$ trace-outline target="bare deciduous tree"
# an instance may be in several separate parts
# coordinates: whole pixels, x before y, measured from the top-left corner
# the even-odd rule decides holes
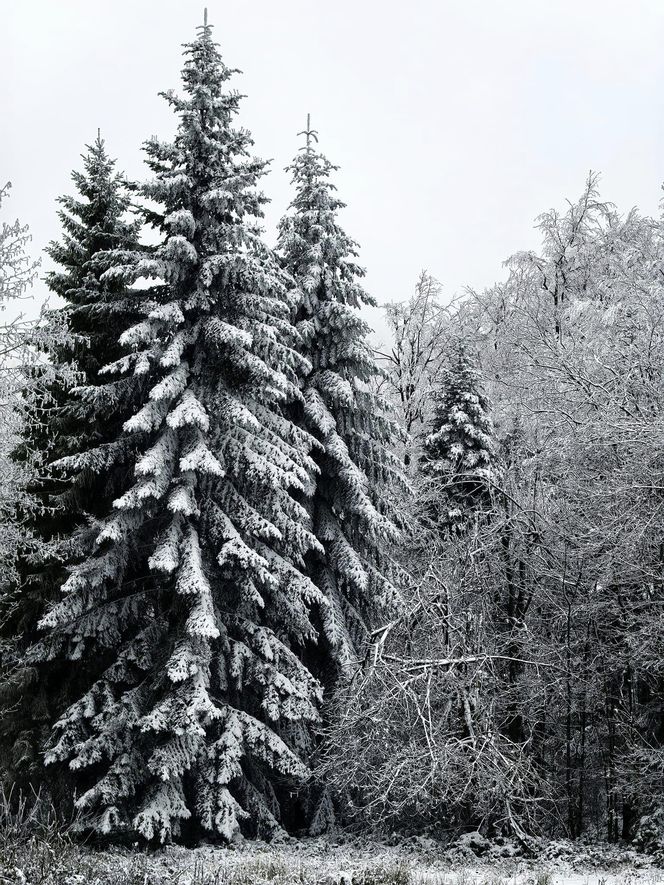
[[[397,406],[406,431],[412,437],[417,436],[429,413],[432,389],[448,346],[453,305],[443,305],[440,300],[442,285],[424,269],[420,274],[413,295],[406,301],[389,304],[385,309],[392,338],[390,346],[378,348],[375,352],[385,371],[384,388],[388,396]]]

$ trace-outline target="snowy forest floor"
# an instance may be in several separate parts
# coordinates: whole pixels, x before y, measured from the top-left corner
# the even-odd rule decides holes
[[[395,846],[375,844],[340,844],[322,839],[276,845],[254,842],[227,849],[206,846],[190,849],[173,845],[149,854],[120,849],[95,851],[65,842],[56,845],[35,841],[3,847],[5,856],[0,858],[0,883],[15,885],[196,885],[368,885],[620,885],[664,885],[664,869],[658,867],[646,856],[625,848],[599,847],[562,842],[551,843],[537,860],[489,855],[479,858],[467,850],[445,850],[426,838]]]

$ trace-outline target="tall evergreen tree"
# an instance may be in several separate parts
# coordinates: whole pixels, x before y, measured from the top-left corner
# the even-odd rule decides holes
[[[115,444],[133,441],[138,450],[133,478],[96,526],[95,539],[79,562],[73,563],[60,600],[41,621],[47,635],[31,654],[41,669],[64,657],[92,674],[99,660],[104,669],[56,723],[46,762],[68,764],[72,784],[82,791],[78,803],[101,833],[127,828],[148,839],[176,837],[186,818],[229,840],[243,827],[266,836],[279,829],[279,785],[307,775],[302,758],[322,691],[300,659],[301,650],[317,637],[309,612],[326,601],[302,571],[304,557],[319,545],[307,527],[308,514],[297,498],[309,495],[315,466],[308,453],[314,441],[284,415],[291,401],[299,397],[298,377],[309,366],[294,348],[297,336],[290,321],[290,281],[261,239],[257,224],[265,199],[256,187],[266,164],[250,155],[250,133],[233,125],[240,97],[225,86],[232,72],[223,64],[207,22],[185,50],[184,97],[164,93],[180,121],[172,144],[151,139],[145,147],[154,178],[141,188],[150,205],[148,220],[161,232],[161,242],[148,254],[126,252],[123,276],[155,281],[144,292],[144,316],[121,339],[128,352],[108,368],[123,378],[140,378],[143,400]],[[66,460],[66,465],[86,466],[100,457],[97,447]],[[111,268],[104,279],[114,279],[119,270]]]
[[[51,242],[45,251],[60,268],[47,274],[46,281],[51,291],[65,301],[64,308],[53,311],[53,321],[65,320],[70,336],[45,352],[50,365],[69,366],[77,372],[76,384],[51,383],[45,395],[34,402],[32,419],[26,423],[25,444],[44,453],[44,467],[35,490],[45,506],[41,514],[35,515],[34,534],[47,541],[56,525],[60,534],[68,536],[83,516],[103,514],[115,491],[113,483],[118,481],[109,468],[127,460],[127,452],[113,444],[123,423],[134,411],[140,386],[134,381],[109,385],[102,368],[122,356],[119,338],[128,326],[139,317],[137,295],[128,288],[123,278],[105,273],[113,263],[113,250],[138,250],[139,221],[129,218],[131,188],[122,173],[115,172],[115,161],[109,157],[100,133],[83,158],[84,172],[73,171],[72,178],[79,196],[64,196],[58,199],[62,207],[58,214],[64,232],[60,241]],[[103,449],[105,443],[110,449],[104,459],[82,467],[66,468],[59,459],[93,448]]]
[[[455,532],[463,531],[474,512],[490,503],[491,490],[490,481],[496,467],[497,453],[488,401],[482,387],[480,374],[463,342],[457,342],[448,364],[441,373],[438,389],[434,393],[434,405],[430,431],[424,441],[421,463],[422,472],[432,481],[429,490],[429,508],[433,517],[443,529]]]
[[[358,245],[342,230],[336,215],[346,205],[339,200],[329,176],[337,169],[311,143],[318,138],[307,122],[306,143],[289,168],[296,191],[289,212],[279,226],[279,248],[284,265],[299,286],[294,322],[301,336],[301,351],[312,367],[303,380],[304,403],[297,416],[298,423],[318,440],[314,455],[319,470],[311,506],[314,532],[324,551],[313,550],[307,564],[312,578],[329,603],[322,611],[322,631],[327,643],[327,655],[321,655],[321,670],[332,655],[337,670],[347,664],[380,617],[395,603],[396,592],[390,579],[392,569],[387,547],[396,541],[398,517],[385,489],[388,484],[404,486],[400,462],[390,451],[398,428],[386,413],[385,403],[372,386],[379,373],[367,337],[370,329],[357,310],[363,305],[375,303],[359,284],[364,272],[356,263]]]
[[[38,637],[37,622],[64,579],[63,562],[77,550],[71,539],[76,529],[84,530],[91,518],[107,510],[125,469],[131,445],[114,443],[121,425],[132,413],[138,387],[136,382],[108,385],[99,370],[122,353],[117,339],[136,313],[132,295],[122,280],[105,278],[111,249],[137,249],[138,223],[128,218],[131,191],[123,175],[115,172],[115,161],[109,158],[100,134],[83,157],[83,171],[71,173],[77,196],[61,196],[59,216],[63,230],[61,241],[51,243],[46,251],[60,268],[45,277],[50,290],[64,301],[64,306],[51,311],[45,324],[60,334],[46,334],[40,329],[34,344],[44,355],[47,364],[32,369],[23,395],[26,417],[20,443],[14,453],[15,460],[29,465],[33,475],[27,490],[33,500],[21,519],[27,537],[20,563],[19,587],[10,597],[12,605],[2,621],[2,636],[15,637],[17,654]],[[19,667],[0,687],[15,714],[3,717],[2,739],[9,743],[14,763],[21,768],[34,763],[45,723],[64,698],[69,680],[60,671],[34,685],[31,667]],[[95,447],[99,453],[97,460],[63,469],[59,459]],[[81,397],[79,385],[88,385],[90,395]]]

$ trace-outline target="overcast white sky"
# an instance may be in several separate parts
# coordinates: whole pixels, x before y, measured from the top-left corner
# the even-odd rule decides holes
[[[501,262],[513,251],[538,245],[533,219],[540,212],[578,194],[590,168],[602,173],[602,195],[625,210],[636,204],[646,213],[657,213],[664,176],[664,0],[327,0],[206,0],[226,63],[243,71],[233,82],[245,94],[240,121],[254,133],[257,154],[274,160],[263,187],[273,201],[265,220],[269,240],[289,200],[289,180],[283,169],[298,147],[297,135],[310,111],[324,153],[342,167],[336,182],[347,205],[342,222],[360,244],[369,289],[381,303],[406,297],[423,266],[440,279],[448,296],[466,285],[481,287],[502,276]],[[145,176],[140,145],[149,134],[170,135],[175,120],[157,91],[179,86],[182,42],[190,40],[202,19],[204,0],[0,0],[0,176],[15,185],[3,216],[17,216],[32,226],[34,254],[59,233],[55,197],[70,190],[69,173],[100,126],[111,154],[132,178]]]

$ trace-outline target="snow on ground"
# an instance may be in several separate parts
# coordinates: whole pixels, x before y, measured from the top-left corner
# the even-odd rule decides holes
[[[375,844],[358,845],[329,843],[320,839],[280,844],[248,843],[229,849],[204,846],[192,849],[173,846],[151,855],[134,854],[118,850],[100,853],[96,859],[101,867],[117,869],[126,864],[133,883],[145,874],[145,881],[152,883],[176,883],[180,885],[301,885],[664,885],[664,869],[655,866],[648,857],[626,850],[565,844],[564,850],[549,846],[538,860],[515,857],[468,857],[457,851],[445,851],[429,839],[415,845],[388,846]]]

